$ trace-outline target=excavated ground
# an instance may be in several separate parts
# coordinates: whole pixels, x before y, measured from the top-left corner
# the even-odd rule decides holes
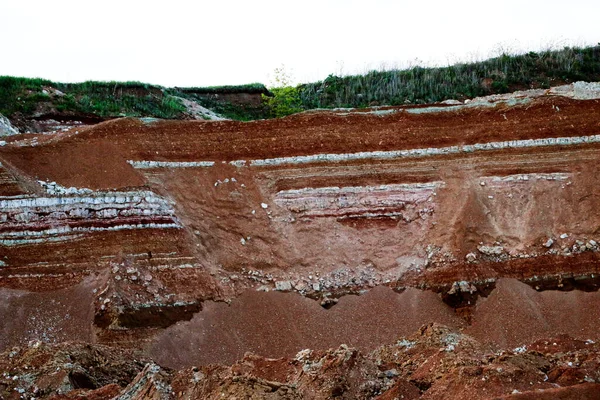
[[[600,282],[600,99],[577,100],[561,91],[535,92],[476,101],[466,105],[317,111],[275,120],[244,123],[121,119],[53,134],[13,136],[0,147],[0,319],[0,398],[109,398],[119,395],[129,398],[371,398],[599,398]]]

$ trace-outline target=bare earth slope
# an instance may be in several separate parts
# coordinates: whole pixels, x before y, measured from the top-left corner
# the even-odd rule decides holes
[[[0,319],[0,364],[6,372],[0,379],[0,396],[18,396],[42,385],[32,377],[17,387],[6,382],[25,371],[24,352],[45,352],[34,368],[51,368],[68,340],[91,344],[81,352],[111,352],[111,357],[137,357],[127,376],[110,381],[122,365],[101,376],[85,368],[73,375],[73,367],[37,397],[60,395],[75,389],[105,399],[120,393],[133,398],[252,396],[259,398],[445,398],[470,393],[472,398],[535,398],[538,389],[561,396],[596,396],[598,378],[596,341],[600,340],[599,258],[600,254],[600,97],[578,86],[484,98],[462,105],[306,112],[275,121],[233,122],[116,120],[59,133],[11,136],[0,148]],[[553,338],[580,346],[555,357],[551,351],[530,349]],[[411,342],[436,336],[422,349]],[[457,350],[464,335],[469,346],[465,353]],[[406,339],[418,331],[421,339]]]

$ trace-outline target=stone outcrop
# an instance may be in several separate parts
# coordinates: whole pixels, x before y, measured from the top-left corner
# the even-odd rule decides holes
[[[11,246],[57,241],[73,240],[89,232],[152,228],[159,229],[180,228],[172,208],[166,200],[149,191],[121,192],[97,192],[73,189],[60,191],[51,189],[52,196],[35,197],[31,196],[22,196],[0,197],[0,245]]]
[[[0,115],[0,137],[15,135],[19,133],[17,129],[12,126],[10,122],[6,117],[1,114]]]
[[[426,201],[431,202],[437,188],[443,185],[442,181],[431,183],[395,185],[386,185],[371,187],[342,187],[308,188],[296,190],[279,191],[275,197],[275,202],[278,206],[286,208],[300,217],[334,217],[338,218],[381,217],[395,217],[407,221],[432,213],[432,209],[427,207]]]

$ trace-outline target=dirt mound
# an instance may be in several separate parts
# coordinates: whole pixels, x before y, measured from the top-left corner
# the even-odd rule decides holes
[[[163,365],[180,368],[188,366],[215,363],[229,364],[240,358],[248,351],[268,357],[290,357],[305,348],[325,350],[343,343],[366,352],[373,349],[383,342],[389,342],[401,335],[408,335],[424,324],[436,322],[459,328],[464,322],[433,293],[410,289],[398,294],[387,288],[378,287],[361,296],[346,296],[341,298],[337,304],[328,310],[322,307],[314,300],[299,297],[295,294],[247,292],[233,300],[230,304],[205,302],[202,310],[190,322],[178,324],[158,336],[149,353]]]
[[[482,299],[478,302],[474,313],[472,325],[466,329],[467,333],[485,342],[496,343],[502,347],[517,347],[536,339],[557,336],[561,334],[569,334],[578,339],[598,341],[600,337],[595,322],[600,314],[600,293],[596,292],[570,291],[571,292],[551,291],[539,292],[525,284],[513,279],[501,279],[496,283],[496,288],[488,298]]]
[[[42,341],[46,343],[59,343],[76,339],[86,342],[92,342],[94,336],[92,331],[94,316],[93,302],[97,291],[101,289],[103,279],[94,277],[89,277],[79,284],[62,290],[39,293],[32,293],[24,291],[0,288],[0,316],[5,321],[0,328],[0,349],[4,350],[13,346],[26,345],[30,342]]]

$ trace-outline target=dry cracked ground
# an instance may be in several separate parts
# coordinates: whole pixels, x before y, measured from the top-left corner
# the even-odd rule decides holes
[[[582,84],[482,98],[461,104],[305,112],[282,119],[250,122],[163,121],[144,119],[119,119],[57,133],[9,135],[0,141],[0,398],[7,399],[333,399],[600,399],[600,87],[596,84]]]

